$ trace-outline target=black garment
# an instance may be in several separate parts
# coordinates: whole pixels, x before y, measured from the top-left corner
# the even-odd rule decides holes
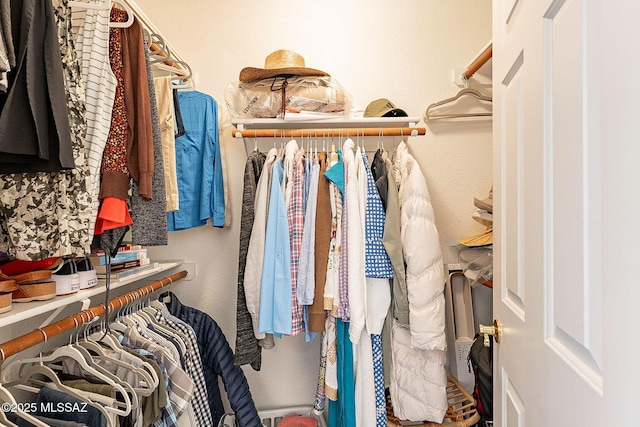
[[[225,412],[217,379],[221,377],[229,401],[236,418],[236,426],[241,427],[263,427],[250,392],[248,383],[243,372],[239,367],[234,365],[234,356],[223,332],[214,320],[208,314],[191,307],[184,306],[175,295],[169,292],[164,294],[169,296],[171,300],[166,304],[170,313],[191,326],[196,334],[203,365],[204,375],[207,387],[208,398],[214,424],[215,426]]]
[[[186,131],[185,130],[182,117],[180,108],[180,104],[178,96],[178,90],[174,88],[172,92],[173,96],[174,111],[175,125],[175,138],[177,138],[184,135]]]
[[[245,165],[244,178],[244,185],[241,218],[239,249],[238,288],[237,293],[236,332],[235,364],[239,366],[250,363],[254,370],[259,371],[261,367],[261,347],[255,337],[252,318],[247,308],[244,287],[244,276],[247,253],[254,220],[254,203],[257,185],[266,158],[265,154],[254,150],[249,156]]]
[[[371,166],[371,170],[374,181],[377,189],[382,201],[383,207],[386,212],[386,206],[388,191],[388,184],[387,169],[385,161],[382,155],[383,151],[380,149],[378,149],[375,154]]]
[[[72,147],[69,117],[55,13],[52,3],[33,0],[11,0],[11,23],[14,43],[19,43],[15,49],[17,60],[16,67],[8,73],[9,87],[7,94],[0,94],[0,173],[51,172],[75,168]]]

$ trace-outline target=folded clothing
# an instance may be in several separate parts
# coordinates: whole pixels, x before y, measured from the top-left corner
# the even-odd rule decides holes
[[[335,79],[329,76],[296,76],[287,78],[285,90],[285,112],[296,112],[323,113],[343,117],[348,116],[351,110],[351,97]],[[282,109],[282,93],[280,89],[284,81],[283,77],[277,77],[251,82],[238,82],[229,84],[226,88],[224,98],[232,117],[239,118],[277,118]]]
[[[285,416],[278,425],[280,427],[317,427],[318,424],[316,419],[312,417],[295,414],[290,414]]]
[[[62,263],[62,257],[51,257],[46,259],[32,261],[20,260],[12,260],[0,266],[0,272],[8,276],[13,276],[33,271],[49,269],[53,270]]]

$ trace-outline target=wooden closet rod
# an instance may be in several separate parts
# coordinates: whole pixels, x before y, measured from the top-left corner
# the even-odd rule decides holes
[[[101,304],[82,311],[73,315],[36,330],[15,338],[0,345],[0,356],[3,361],[7,358],[35,345],[42,343],[51,338],[73,329],[105,313],[105,305]],[[174,282],[187,276],[187,271],[181,271],[122,295],[109,301],[109,307],[110,311],[118,308],[130,301],[141,298]]]
[[[492,43],[485,50],[467,69],[463,74],[464,80],[468,80],[488,61],[492,56]]]
[[[369,136],[417,136],[426,134],[426,128],[412,127],[397,127],[393,128],[320,128],[298,129],[265,129],[243,130],[232,130],[233,137],[238,138],[267,138],[290,137],[298,138],[301,137],[332,137],[341,136],[346,137]]]

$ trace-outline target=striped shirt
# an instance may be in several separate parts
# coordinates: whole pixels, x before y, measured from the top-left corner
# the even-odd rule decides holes
[[[75,44],[85,85],[85,99],[87,126],[85,144],[91,181],[92,213],[89,231],[92,236],[100,202],[98,197],[100,185],[100,169],[104,150],[109,133],[117,83],[109,61],[109,32],[110,10],[72,9],[72,26],[76,35]]]

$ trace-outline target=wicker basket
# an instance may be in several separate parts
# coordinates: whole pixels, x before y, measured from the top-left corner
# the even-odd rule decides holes
[[[473,397],[452,377],[448,377],[447,394],[449,406],[447,410],[442,424],[426,421],[422,423],[405,423],[415,427],[433,427],[445,425],[448,427],[469,427],[473,426],[480,421],[480,417],[476,409]],[[387,418],[389,427],[404,427],[405,424],[393,415],[393,409],[389,398],[387,400]]]

